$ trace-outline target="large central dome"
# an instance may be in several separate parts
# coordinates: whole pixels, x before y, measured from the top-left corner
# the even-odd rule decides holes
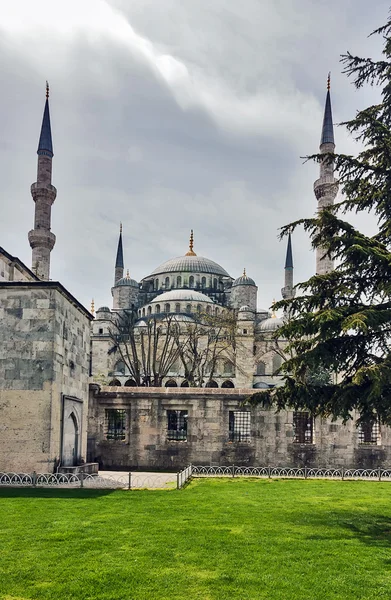
[[[169,260],[163,263],[154,270],[151,274],[152,277],[163,273],[180,272],[186,272],[205,273],[227,277],[230,277],[224,268],[215,262],[207,258],[201,256],[185,255],[186,256],[177,257]]]

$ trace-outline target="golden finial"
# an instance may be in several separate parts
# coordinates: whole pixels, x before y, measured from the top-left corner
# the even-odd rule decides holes
[[[130,278],[129,269],[127,269],[127,271],[126,278],[129,279]]]
[[[328,73],[327,84],[327,91],[330,91],[330,82],[331,72]]]
[[[46,82],[46,99],[50,98],[49,97],[49,84],[47,80]]]
[[[189,250],[186,254],[185,256],[196,256],[196,254],[193,250],[194,243],[194,239],[193,230],[191,230],[189,245]]]
[[[272,304],[272,318],[276,318],[276,314],[275,311],[274,306],[276,303],[276,301],[274,297]]]
[[[122,222],[120,222],[120,234],[122,234]]]
[[[247,277],[246,272],[246,268],[244,268],[243,271],[243,275],[241,276],[246,277]]]
[[[90,311],[93,316],[95,314],[94,299],[94,298],[92,298],[91,303],[91,307]]]

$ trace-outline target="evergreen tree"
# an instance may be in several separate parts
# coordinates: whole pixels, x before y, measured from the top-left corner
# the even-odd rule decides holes
[[[336,270],[325,275],[316,275],[298,287],[303,295],[278,303],[290,317],[277,334],[288,339],[291,358],[284,363],[282,370],[285,376],[285,386],[275,390],[266,398],[259,393],[258,400],[267,404],[273,403],[278,408],[292,407],[299,410],[310,410],[313,414],[329,415],[347,420],[351,410],[359,410],[362,422],[372,422],[375,418],[391,425],[391,17],[386,24],[372,33],[384,37],[383,60],[377,61],[367,58],[360,58],[349,53],[341,57],[345,73],[354,79],[355,88],[360,88],[365,84],[378,86],[381,90],[381,102],[357,113],[354,119],[343,124],[363,146],[363,150],[355,157],[344,155],[320,155],[309,157],[318,161],[334,159],[343,201],[317,213],[316,217],[295,222],[282,229],[282,236],[301,224],[310,236],[313,248],[324,248],[325,254],[336,259]],[[375,235],[368,237],[355,228],[344,216],[353,213],[372,213],[377,219],[377,230]],[[309,375],[315,371],[333,374],[331,380],[324,379],[322,386]]]

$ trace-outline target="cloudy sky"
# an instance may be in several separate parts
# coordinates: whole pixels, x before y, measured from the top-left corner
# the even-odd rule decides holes
[[[167,259],[186,253],[190,229],[194,228],[196,252],[221,264],[234,278],[241,274],[244,266],[259,286],[258,306],[268,307],[282,288],[285,242],[277,241],[278,227],[294,219],[313,214],[316,204],[312,189],[318,168],[299,157],[318,151],[327,74],[331,70],[333,114],[335,123],[354,117],[355,111],[378,99],[376,90],[356,91],[340,70],[339,55],[347,50],[366,56],[377,56],[381,48],[381,39],[366,36],[386,19],[390,1],[384,0],[229,0],[0,0],[0,34],[1,196],[0,245],[31,266],[31,254],[26,233],[32,228],[34,205],[28,188],[36,178],[36,153],[45,95],[45,79],[49,80],[54,156],[53,183],[59,192],[52,210],[52,230],[58,238],[52,254],[51,277],[62,282],[87,308],[93,296],[97,305],[110,305],[119,222],[123,221],[125,266],[138,281]],[[314,257],[304,233],[294,233],[295,281],[304,280],[314,272]],[[337,151],[353,153],[357,149],[342,127],[336,130]]]

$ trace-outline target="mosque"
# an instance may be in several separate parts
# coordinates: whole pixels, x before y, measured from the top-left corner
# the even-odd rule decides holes
[[[98,466],[108,468],[180,468],[190,463],[283,466],[373,467],[387,464],[391,458],[391,430],[376,423],[356,427],[357,414],[347,425],[301,412],[266,409],[248,402],[255,391],[280,385],[279,372],[287,342],[277,334],[285,319],[257,306],[257,284],[245,271],[235,279],[224,267],[199,253],[191,230],[188,250],[182,256],[165,260],[138,283],[124,271],[123,232],[120,228],[112,288],[113,306],[87,310],[61,283],[50,280],[50,255],[57,241],[51,229],[51,210],[57,194],[52,182],[53,150],[48,86],[38,147],[37,181],[30,187],[35,206],[34,228],[27,234],[32,251],[31,268],[0,247],[0,471],[47,472],[64,469],[96,470]],[[320,163],[320,175],[313,187],[319,209],[333,204],[338,190],[333,163],[329,160]],[[330,157],[335,149],[329,80],[319,150]],[[288,236],[281,297],[288,299],[294,297],[292,238]],[[333,262],[320,247],[316,254],[316,273],[323,274],[333,270]],[[191,346],[198,361],[197,379],[188,367]],[[157,324],[155,346],[147,343],[151,325]],[[117,327],[125,317],[132,326],[125,333]],[[171,326],[175,345],[166,334]],[[199,357],[204,356],[201,369]]]

